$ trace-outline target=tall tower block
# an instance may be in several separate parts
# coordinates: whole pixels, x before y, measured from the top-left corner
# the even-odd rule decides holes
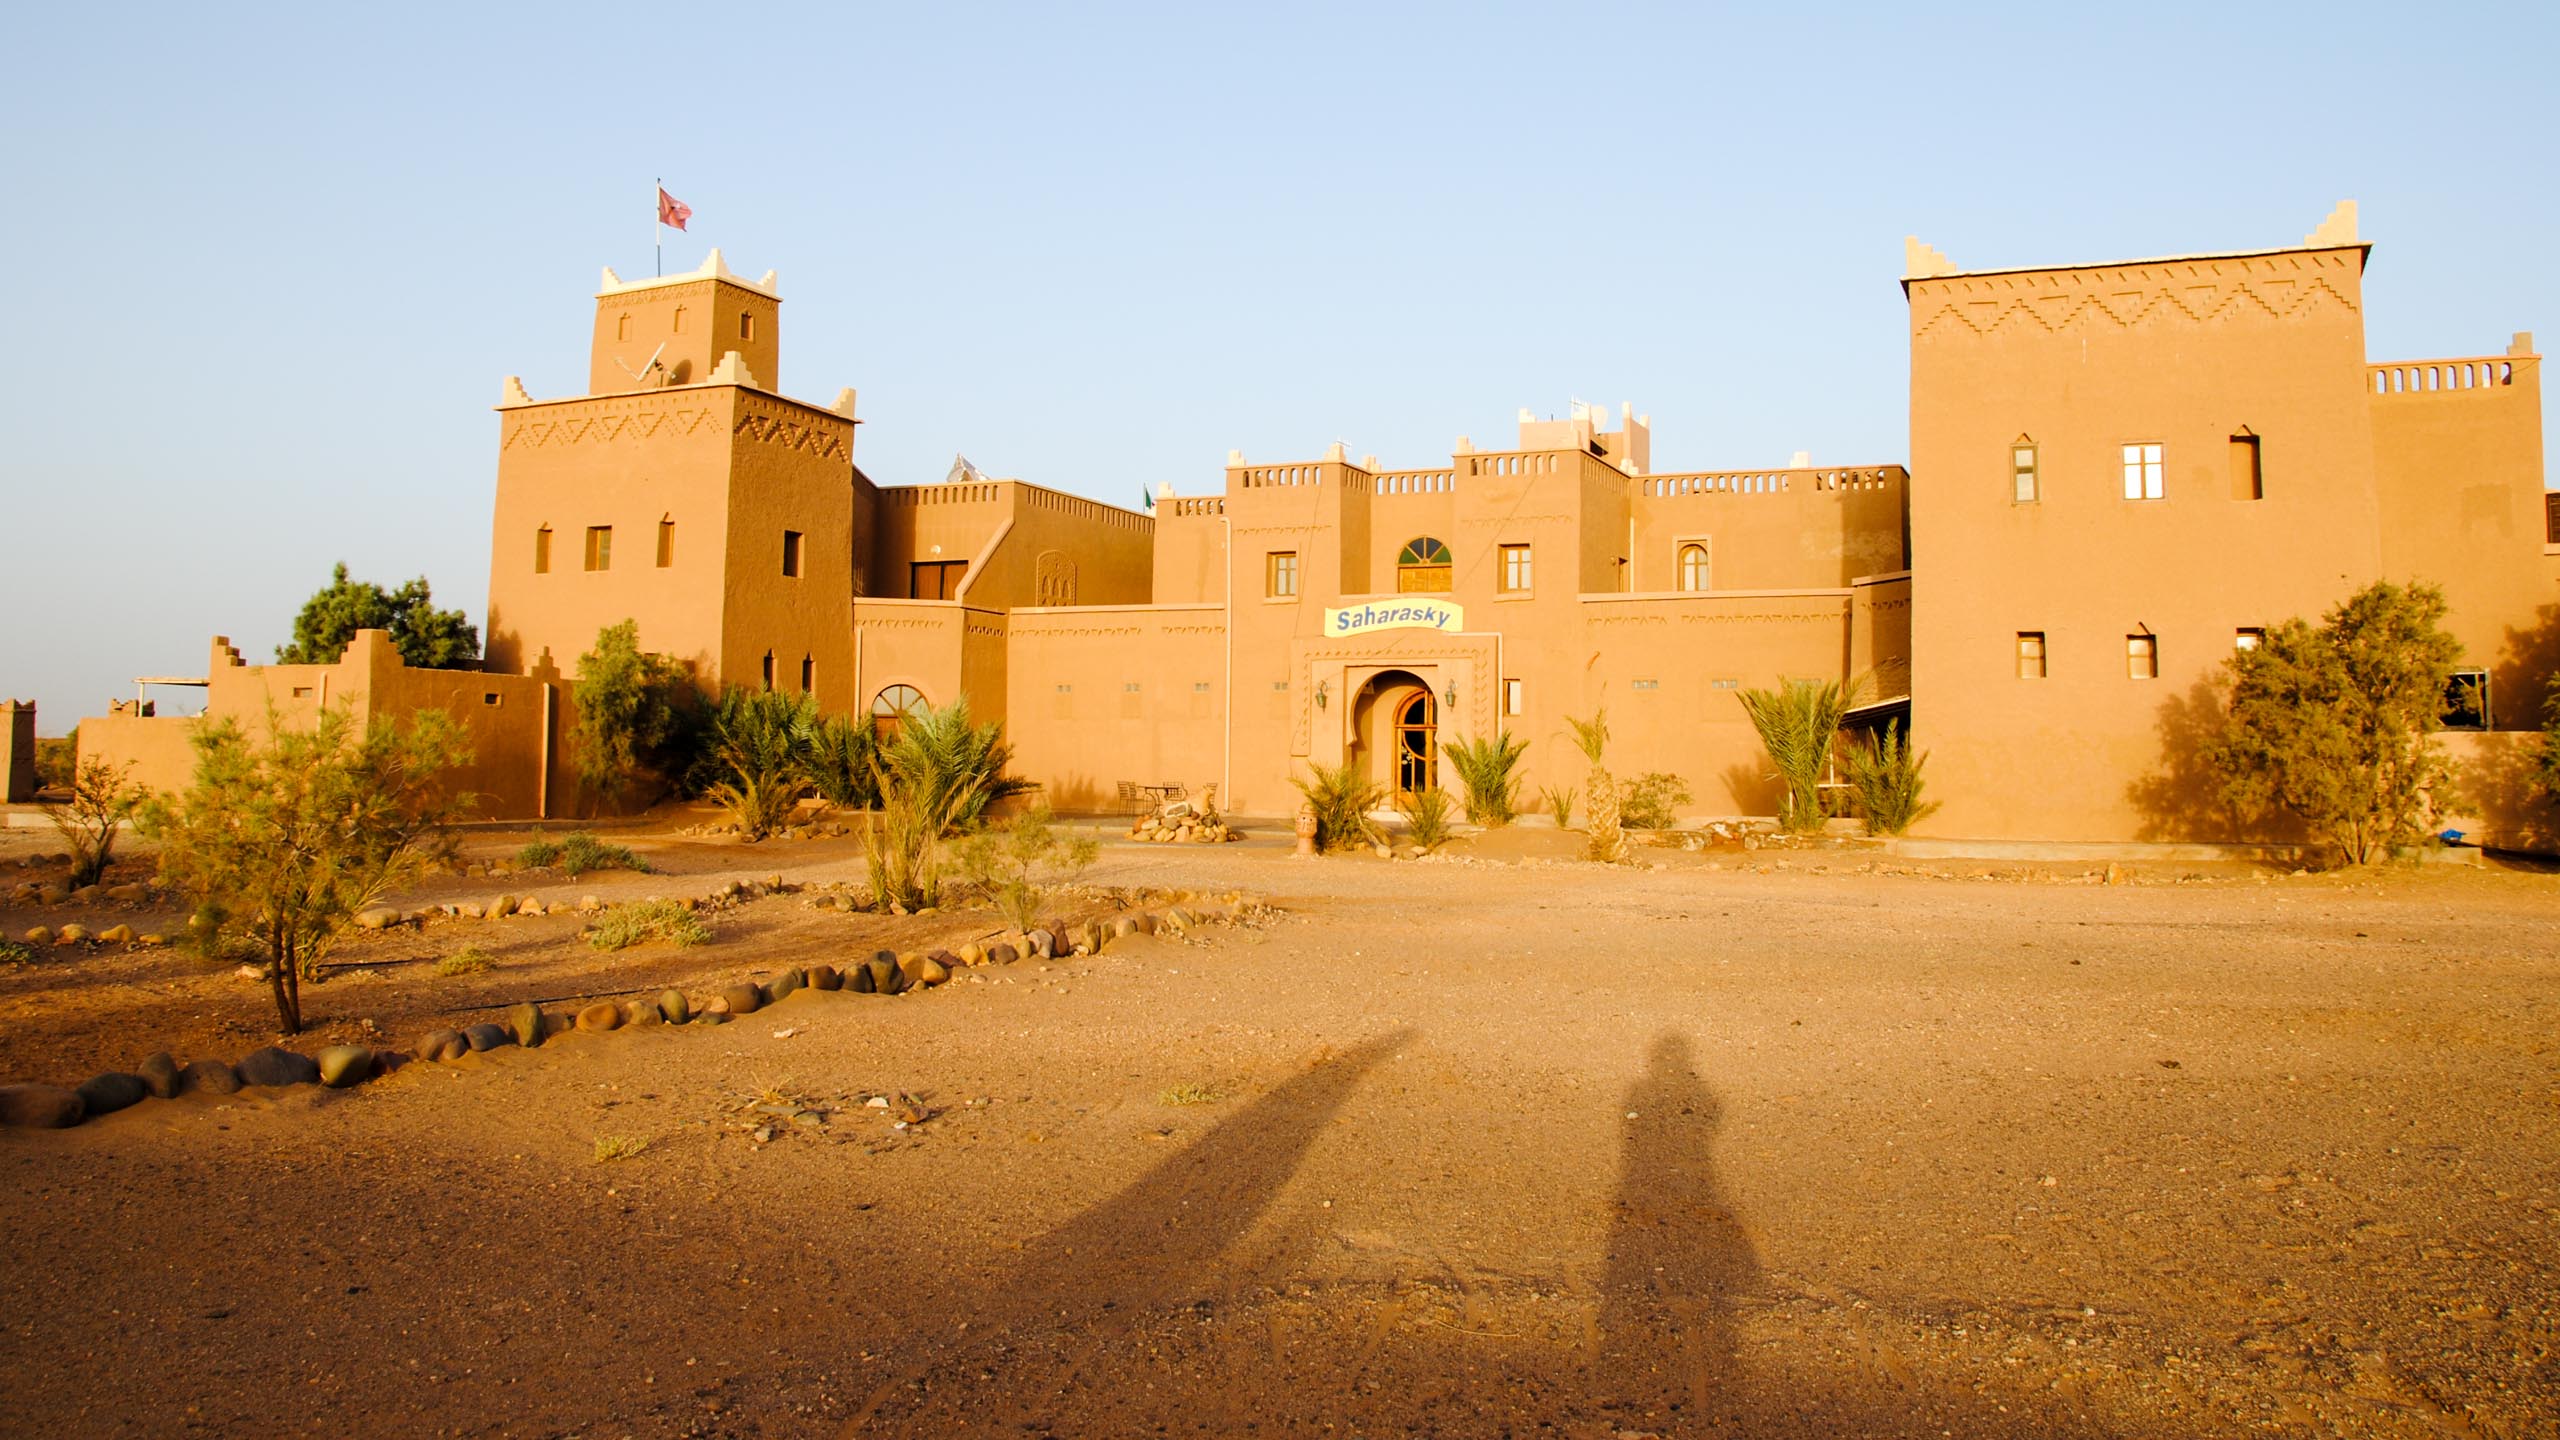
[[[778,392],[778,294],[773,270],[753,283],[729,271],[716,247],[698,271],[626,282],[606,267],[598,293],[588,386],[591,396],[704,382],[724,354],[737,351],[757,387]]]

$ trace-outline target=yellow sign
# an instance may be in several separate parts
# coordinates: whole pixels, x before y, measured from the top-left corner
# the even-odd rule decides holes
[[[1325,634],[1329,637],[1344,637],[1397,628],[1419,628],[1460,633],[1464,628],[1462,607],[1450,601],[1401,598],[1325,610]]]

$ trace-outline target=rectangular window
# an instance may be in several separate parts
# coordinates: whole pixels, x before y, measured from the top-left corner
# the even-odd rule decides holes
[[[1500,546],[1501,589],[1506,592],[1526,592],[1532,589],[1533,574],[1531,546],[1524,544],[1506,544]]]
[[[2146,634],[2133,634],[2126,637],[2127,671],[2129,679],[2148,680],[2157,679],[2157,641],[2155,636]]]
[[[761,667],[761,679],[763,688],[769,692],[774,688],[775,672],[775,656],[769,651],[763,655]]]
[[[2546,545],[2560,545],[2560,492],[2546,493]]]
[[[2162,468],[2162,445],[2155,443],[2125,444],[2122,449],[2124,496],[2127,500],[2156,500],[2163,497]]]
[[[1205,694],[1210,692],[1211,686],[1209,682],[1202,681],[1194,683],[1193,690],[1195,694]]]
[[[2235,500],[2254,501],[2263,499],[2260,438],[2253,434],[2234,434],[2230,439],[2229,453],[2232,496]]]
[[[799,577],[802,571],[803,533],[786,529],[783,533],[782,552],[782,574],[786,577]]]
[[[1659,679],[1637,679],[1632,682],[1631,688],[1636,691],[1653,691],[1659,689]]]
[[[675,527],[672,521],[662,519],[658,527],[656,555],[656,567],[667,568],[672,565]]]
[[[2451,673],[2444,693],[2440,729],[2483,731],[2491,729],[2490,681],[2488,672],[2481,669],[2458,669]]]
[[[1274,598],[1295,597],[1298,593],[1298,555],[1294,552],[1269,552],[1266,562],[1266,596]]]
[[[2029,503],[2039,499],[2036,446],[2026,443],[2020,443],[2012,446],[2013,500],[2017,503]]]
[[[800,665],[800,689],[804,694],[814,690],[814,658],[805,655]]]
[[[2260,627],[2241,627],[2235,631],[2235,651],[2253,651],[2259,649],[2264,642],[2265,630]]]
[[[947,562],[913,562],[910,567],[910,598],[940,600],[954,598],[966,570],[967,562],[951,561]]]
[[[588,571],[602,571],[610,569],[612,528],[608,526],[587,527],[584,557],[584,568]]]
[[[534,549],[534,571],[538,574],[548,573],[550,569],[550,558],[552,531],[545,525],[537,530]]]
[[[755,337],[755,316],[750,312],[741,312],[739,334],[741,339],[752,341]]]
[[[1515,678],[1504,679],[1504,714],[1510,716],[1519,716],[1525,712],[1523,680]]]
[[[2018,677],[2022,679],[2044,679],[2047,674],[2046,636],[2044,632],[2018,632],[2016,639],[2016,665]]]

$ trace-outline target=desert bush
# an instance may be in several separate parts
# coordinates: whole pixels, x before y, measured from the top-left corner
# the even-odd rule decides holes
[[[2555,674],[2547,684],[2543,710],[2544,722],[2536,758],[2536,778],[2543,798],[2556,806],[2560,806],[2560,674]]]
[[[815,697],[732,686],[725,691],[709,726],[714,779],[703,792],[726,812],[745,840],[761,840],[783,826],[810,780],[808,760],[819,717]]]
[[[643,1138],[625,1135],[598,1135],[593,1141],[593,1158],[596,1163],[608,1163],[636,1157],[648,1150],[650,1142]]]
[[[673,900],[657,899],[616,906],[602,913],[591,927],[586,938],[593,949],[612,951],[655,941],[663,941],[682,948],[709,942],[712,930],[700,916]]]
[[[1587,857],[1607,863],[1622,863],[1628,856],[1620,807],[1621,793],[1604,760],[1609,733],[1603,706],[1587,722],[1567,715],[1575,740],[1590,766],[1585,784],[1586,848]]]
[[[1620,783],[1620,822],[1628,829],[1665,829],[1676,823],[1676,807],[1690,803],[1693,795],[1682,777],[1666,772],[1648,772]]]
[[[25,965],[34,963],[39,956],[34,948],[20,941],[0,939],[0,965]]]
[[[2461,654],[2459,642],[2441,628],[2447,602],[2435,585],[2376,582],[2331,609],[2316,628],[2298,617],[2269,628],[2257,648],[2235,652],[2225,663],[2229,692],[2221,731],[2205,747],[2206,766],[2219,778],[2222,798],[2242,815],[2289,814],[2356,865],[2368,864],[2421,836],[2430,791],[2450,779],[2450,766],[2430,736],[2444,713],[2447,681]]]
[[[1451,797],[1435,786],[1405,796],[1397,806],[1408,819],[1411,842],[1430,852],[1449,838],[1454,807]]]
[[[385,629],[406,664],[418,668],[475,669],[480,649],[478,633],[462,611],[435,609],[427,581],[421,576],[388,593],[375,583],[350,581],[346,564],[337,563],[331,583],[313,595],[295,618],[292,642],[276,650],[278,664],[335,664],[360,629]]]
[[[639,651],[636,621],[626,620],[599,630],[595,648],[577,658],[575,696],[577,719],[572,745],[582,788],[605,807],[618,807],[645,778],[672,785],[688,774],[700,745],[700,694],[688,669],[672,660]]]
[[[173,797],[153,797],[141,810],[142,829],[161,844],[160,874],[211,918],[203,943],[218,946],[221,923],[235,922],[266,959],[282,1030],[301,1030],[300,986],[357,913],[451,855],[451,822],[468,808],[472,797],[444,789],[444,773],[471,759],[462,731],[441,710],[420,711],[405,730],[386,720],[361,726],[345,706],[330,706],[307,728],[287,727],[270,708],[264,740],[253,739],[230,719],[210,724],[194,737],[198,761],[190,788]]]
[[[562,851],[562,843],[545,837],[538,837],[520,847],[515,857],[515,863],[518,867],[531,869],[548,868],[557,863]]]
[[[1940,807],[1922,799],[1924,787],[1922,772],[1928,755],[1914,752],[1898,724],[1889,722],[1880,733],[1864,741],[1853,741],[1844,748],[1845,769],[1865,815],[1870,833],[1897,836]]]
[[[1315,843],[1324,852],[1378,844],[1379,832],[1368,814],[1384,801],[1384,788],[1362,775],[1353,761],[1332,767],[1310,761],[1311,778],[1291,778],[1315,813],[1316,827]]]
[[[877,804],[878,794],[872,769],[877,747],[872,727],[845,714],[825,717],[812,736],[809,761],[810,776],[820,795],[832,805],[850,809],[869,809]]]
[[[1559,829],[1569,827],[1576,802],[1576,792],[1573,786],[1545,788],[1540,793],[1540,803],[1552,813]]]
[[[590,831],[573,831],[556,841],[546,837],[538,837],[520,848],[516,857],[517,865],[524,868],[557,868],[573,878],[595,870],[618,869],[649,873],[649,864],[628,847],[602,841]]]
[[[124,822],[133,817],[144,800],[142,794],[129,780],[130,766],[119,766],[99,758],[79,763],[66,802],[46,808],[45,814],[72,857],[72,867],[67,883],[74,889],[98,882],[112,862],[113,848]]]
[[[1080,873],[1098,858],[1099,844],[1091,835],[1071,835],[1059,831],[1047,806],[1037,806],[980,829],[957,848],[957,867],[963,876],[981,887],[1012,928],[1025,931],[1036,927],[1051,889],[1043,880],[1058,880]]]
[[[1738,698],[1758,733],[1784,789],[1779,818],[1784,829],[1802,834],[1819,829],[1825,819],[1820,787],[1829,775],[1838,733],[1851,699],[1851,687],[1828,680],[1788,679],[1776,690],[1744,689]]]
[[[1442,748],[1465,786],[1464,810],[1469,821],[1494,828],[1513,820],[1519,784],[1516,768],[1527,746],[1527,741],[1515,741],[1507,729],[1495,737],[1479,737],[1463,742],[1450,742]]]
[[[486,973],[496,967],[495,958],[474,945],[435,961],[433,971],[437,976],[448,978]]]
[[[1225,1098],[1224,1093],[1214,1085],[1198,1082],[1187,1082],[1169,1087],[1160,1093],[1158,1102],[1169,1107],[1181,1107],[1215,1103]]]

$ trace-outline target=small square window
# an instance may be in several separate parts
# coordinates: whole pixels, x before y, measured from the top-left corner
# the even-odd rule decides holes
[[[2127,672],[2130,679],[2151,680],[2158,678],[2157,641],[2155,636],[2147,634],[2133,634],[2126,637]]]
[[[1499,547],[1501,589],[1506,592],[1517,593],[1530,591],[1533,587],[1532,550],[1528,544],[1504,544]]]
[[[483,700],[484,706],[495,707],[501,705],[501,696],[495,692],[484,692]]]
[[[1516,678],[1506,678],[1504,682],[1504,715],[1517,716],[1525,712],[1524,682]]]
[[[2255,651],[2263,645],[2266,631],[2260,627],[2242,627],[2235,631],[2235,651]]]
[[[2012,448],[2013,498],[2014,503],[2030,503],[2040,499],[2036,445],[2022,437]]]
[[[314,687],[298,686],[292,688],[292,699],[312,699],[315,693]]]
[[[2016,673],[2020,679],[2044,679],[2047,674],[2047,657],[2045,632],[2018,632],[2016,638]]]
[[[1211,686],[1207,681],[1194,682],[1193,692],[1197,694],[1205,694],[1210,692]]]
[[[1124,693],[1138,693],[1141,688],[1140,682],[1131,681],[1124,683]]]
[[[1271,598],[1295,597],[1298,593],[1298,557],[1296,552],[1269,552],[1266,562],[1266,595]]]
[[[2158,443],[2138,443],[2121,446],[2124,484],[2124,498],[2128,500],[2155,500],[2163,498],[2163,446]]]
[[[783,533],[782,558],[782,574],[786,577],[799,577],[802,573],[803,543],[803,533],[786,529]]]
[[[1631,688],[1636,691],[1655,691],[1659,689],[1659,679],[1637,679],[1632,682]]]
[[[1285,680],[1273,682],[1272,689],[1276,692],[1286,692],[1289,688],[1289,683]]]
[[[1071,683],[1060,683],[1055,686],[1055,692],[1059,694],[1068,694],[1072,693],[1073,687]]]
[[[612,540],[612,528],[608,526],[587,527],[584,557],[584,568],[588,571],[604,571],[610,568]]]

